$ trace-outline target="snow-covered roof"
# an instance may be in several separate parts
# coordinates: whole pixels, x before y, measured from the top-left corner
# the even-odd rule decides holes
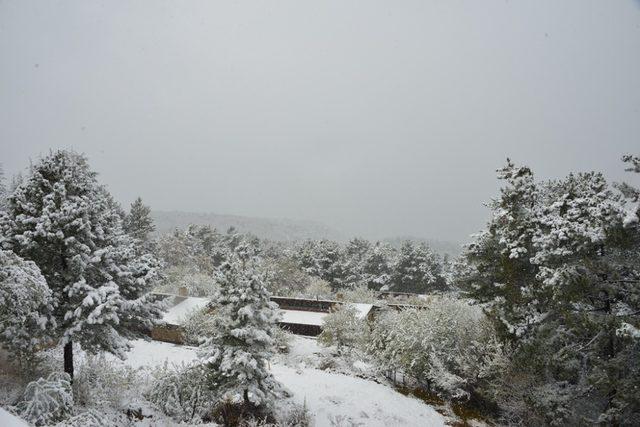
[[[372,304],[354,303],[348,303],[347,305],[355,308],[358,312],[358,318],[363,319],[365,319],[370,312],[373,306]]]
[[[285,323],[322,326],[323,324],[324,317],[330,313],[326,312],[322,312],[299,310],[286,309],[280,311],[282,314],[281,322]],[[371,310],[373,306],[372,304],[364,304],[348,303],[347,305],[355,308],[358,313],[358,319],[365,319]]]
[[[194,312],[205,308],[209,302],[209,299],[197,297],[187,297],[170,308],[166,313],[163,318],[166,323],[174,325],[179,325],[184,322],[189,315]]]
[[[295,324],[310,325],[322,326],[324,317],[329,313],[324,312],[320,312],[297,310],[293,310],[288,309],[284,310],[280,310],[282,317],[280,322],[285,323]]]

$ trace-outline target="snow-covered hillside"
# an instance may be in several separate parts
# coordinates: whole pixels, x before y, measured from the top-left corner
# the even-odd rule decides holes
[[[294,367],[277,362],[270,365],[272,373],[292,394],[293,402],[306,405],[315,418],[315,426],[320,427],[339,425],[386,426],[445,426],[445,418],[432,408],[416,398],[405,396],[387,386],[363,379],[307,367],[303,362]],[[135,368],[170,363],[189,362],[197,358],[195,348],[153,341],[136,340],[124,364]],[[288,359],[292,361],[299,360],[317,351],[321,351],[313,339],[294,337]]]

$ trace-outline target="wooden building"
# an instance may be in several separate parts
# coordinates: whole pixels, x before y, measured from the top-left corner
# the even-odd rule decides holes
[[[324,317],[339,306],[345,304],[353,306],[358,312],[361,319],[370,319],[373,314],[373,304],[357,304],[345,303],[337,301],[300,298],[278,297],[273,296],[270,300],[279,306],[281,313],[280,327],[294,334],[308,336],[316,336],[321,333]],[[190,297],[182,295],[158,294],[167,301],[169,308],[163,319],[164,325],[156,327],[151,332],[152,339],[179,344],[184,344],[182,325],[189,315],[206,307],[209,302],[208,298]]]

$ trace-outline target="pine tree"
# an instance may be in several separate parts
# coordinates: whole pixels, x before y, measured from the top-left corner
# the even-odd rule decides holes
[[[346,287],[351,288],[359,287],[367,282],[367,277],[364,270],[365,268],[365,263],[371,251],[371,244],[366,240],[359,238],[355,238],[348,242],[343,252],[343,262],[341,268],[344,273],[343,285]]]
[[[365,258],[363,267],[364,277],[364,281],[370,289],[380,290],[381,288],[386,287],[390,284],[391,276],[391,266],[393,251],[388,245],[378,242],[377,241]]]
[[[3,166],[0,162],[0,211],[5,209],[6,205],[6,200],[8,196],[8,190],[5,182],[6,178],[4,172]]]
[[[11,351],[18,356],[21,362],[30,357],[41,345],[46,344],[50,338],[48,332],[49,328],[55,328],[55,323],[51,316],[53,308],[51,291],[37,266],[33,262],[24,260],[10,251],[0,250],[0,341],[3,347]]]
[[[485,231],[475,235],[472,243],[467,246],[464,256],[470,267],[465,276],[459,279],[472,297],[484,303],[495,319],[499,319],[501,331],[505,334],[518,337],[527,334],[530,325],[540,320],[544,314],[536,304],[528,304],[529,301],[540,301],[547,296],[539,294],[540,289],[533,285],[537,271],[530,259],[534,254],[532,242],[536,227],[535,206],[539,190],[534,180],[533,172],[527,166],[517,166],[507,158],[507,164],[497,171],[498,178],[505,181],[505,185],[500,191],[500,197],[489,202],[491,217]]]
[[[151,217],[151,209],[147,206],[143,204],[142,200],[139,196],[131,205],[130,212],[126,215],[125,224],[125,231],[131,236],[143,242],[147,242],[149,238],[149,235],[155,231],[155,226]]]
[[[446,284],[442,272],[442,267],[436,255],[424,244],[414,244],[409,241],[405,241],[401,247],[396,260],[394,264],[391,279],[391,286],[393,291],[406,292],[425,293],[444,289]]]
[[[335,291],[343,286],[345,273],[343,266],[343,254],[339,244],[335,242],[327,240],[306,240],[300,247],[297,254],[297,258],[300,265],[306,273],[312,276],[318,277],[328,282]]]
[[[274,396],[278,394],[280,388],[267,369],[267,363],[275,350],[274,336],[277,328],[278,309],[276,304],[271,302],[262,277],[256,271],[256,260],[242,255],[247,253],[240,244],[231,258],[220,267],[219,291],[212,298],[211,305],[216,311],[216,317],[219,326],[203,345],[200,355],[207,367],[212,388],[218,388],[223,398],[242,397],[247,408],[252,405],[268,407]]]
[[[530,379],[518,390],[509,390],[505,398],[524,394],[533,398],[515,406],[527,406],[527,415],[536,414],[538,423],[584,424],[589,423],[620,424],[622,419],[639,421],[640,398],[637,361],[640,356],[640,324],[637,317],[640,312],[640,272],[637,267],[639,261],[640,235],[633,221],[625,221],[625,201],[611,189],[602,175],[594,172],[573,174],[564,179],[535,184],[531,171],[525,167],[516,167],[510,162],[498,175],[508,181],[499,198],[491,204],[492,216],[486,231],[480,234],[468,248],[465,257],[471,266],[464,281],[468,294],[483,305],[489,315],[502,328],[502,335],[513,343],[515,351],[510,370],[506,370],[504,384],[509,384],[509,377],[516,373]],[[633,187],[619,186],[631,196]]]
[[[61,150],[53,152],[31,168],[30,174],[10,197],[7,210],[0,219],[3,247],[37,264],[52,293],[56,325],[55,337],[64,348],[64,370],[73,377],[73,341],[78,342],[86,350],[93,353],[102,350],[124,357],[124,351],[130,348],[127,339],[139,336],[162,316],[161,305],[153,301],[148,291],[157,271],[158,263],[150,254],[137,255],[132,239],[123,230],[119,207],[104,188],[98,184],[95,172],[91,171],[85,157],[70,151]]]

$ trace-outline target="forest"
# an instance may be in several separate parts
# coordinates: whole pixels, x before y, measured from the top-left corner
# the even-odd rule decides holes
[[[201,224],[158,234],[149,208],[140,197],[126,209],[108,191],[84,154],[62,148],[43,155],[20,174],[0,180],[0,405],[8,422],[63,426],[142,425],[403,425],[640,425],[640,190],[634,184],[640,172],[640,156],[624,155],[619,167],[628,171],[628,182],[608,182],[600,171],[569,173],[561,179],[537,180],[529,167],[508,160],[496,171],[501,191],[486,202],[489,215],[483,230],[471,236],[458,257],[442,256],[420,241],[393,243],[363,239],[282,241],[265,239],[237,229],[220,230]],[[270,299],[275,296],[337,303],[323,320],[318,338],[298,337],[278,326],[282,310]],[[162,324],[169,294],[207,299],[206,307],[190,312],[183,322],[184,346],[150,341],[151,329]],[[354,393],[326,398],[314,394],[330,381]],[[359,303],[375,307],[375,315],[362,319],[355,308]],[[375,414],[364,407],[377,399],[384,403]],[[153,356],[164,363],[149,364]]]

